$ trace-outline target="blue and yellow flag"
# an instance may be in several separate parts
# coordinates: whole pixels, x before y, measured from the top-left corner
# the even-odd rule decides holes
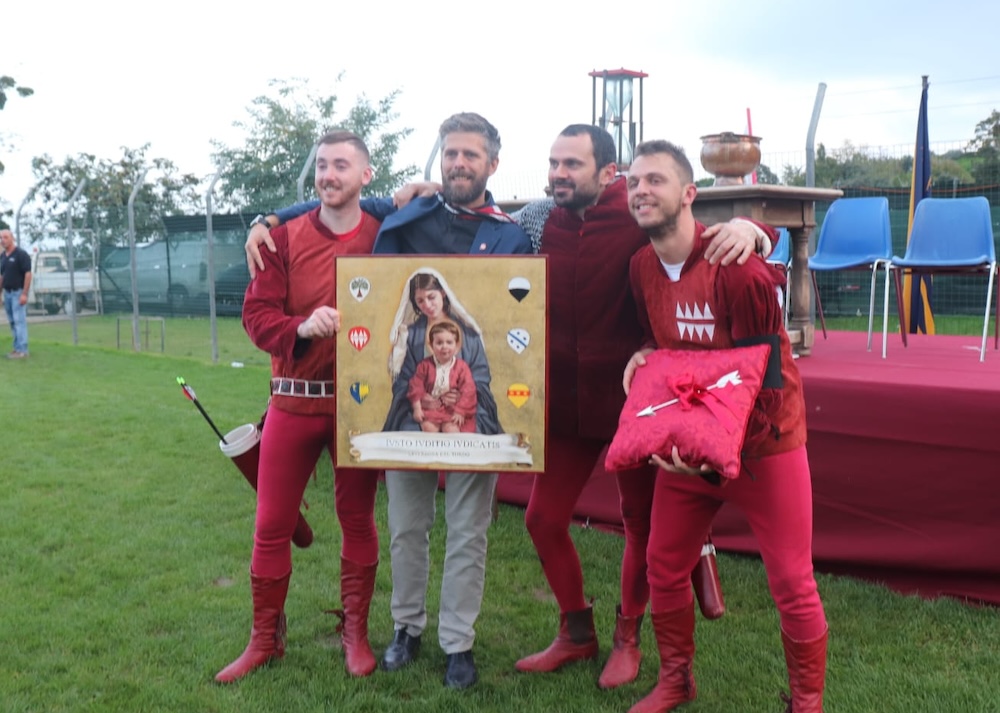
[[[931,155],[929,146],[927,112],[928,82],[924,75],[918,120],[911,186],[907,240],[908,244],[912,230],[914,213],[918,202],[931,194]],[[931,308],[932,288],[932,275],[904,275],[903,288],[904,322],[910,333],[935,334],[933,314]]]

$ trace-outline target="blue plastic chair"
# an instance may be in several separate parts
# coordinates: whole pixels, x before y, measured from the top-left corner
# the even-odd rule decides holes
[[[785,279],[785,286],[782,291],[783,309],[786,330],[788,325],[789,298],[788,279],[791,269],[791,264],[790,247],[791,239],[787,228],[778,228],[778,242],[770,256],[766,258],[766,262],[783,272]]]
[[[779,240],[772,253],[766,260],[768,263],[779,266],[786,266],[790,265],[790,236],[787,228],[777,228]]]
[[[871,270],[871,279],[867,350],[871,350],[875,290],[878,270],[881,265],[886,271],[885,279],[888,283],[888,266],[892,252],[888,199],[884,197],[864,197],[860,198],[841,198],[831,204],[822,224],[815,253],[809,259],[809,268],[824,337],[827,333],[816,277],[817,271]]]
[[[906,327],[903,322],[902,274],[956,274],[987,273],[989,277],[986,294],[980,361],[984,362],[993,289],[998,274],[989,201],[983,196],[967,198],[925,198],[918,203],[914,215],[908,245],[903,257],[893,256],[888,269],[894,273],[900,327],[904,346],[907,346]],[[887,327],[883,323],[883,358],[886,353]],[[888,287],[884,299],[884,316],[888,318]],[[995,350],[1000,342],[1000,337],[995,328]],[[996,317],[1000,323],[1000,301],[998,301]]]

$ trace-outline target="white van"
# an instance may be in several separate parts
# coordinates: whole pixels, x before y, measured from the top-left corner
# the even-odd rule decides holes
[[[208,244],[203,241],[159,241],[136,245],[136,260],[139,303],[166,303],[175,311],[182,311],[186,308],[208,304]],[[101,262],[102,284],[106,298],[117,297],[127,302],[131,300],[130,252],[128,248],[116,248],[108,253]],[[230,243],[216,243],[213,254],[216,278],[223,270],[246,261],[243,246]]]

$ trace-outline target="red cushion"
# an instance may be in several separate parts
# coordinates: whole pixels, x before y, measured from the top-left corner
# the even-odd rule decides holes
[[[608,451],[605,466],[608,470],[625,470],[646,464],[652,454],[658,454],[670,463],[672,446],[677,445],[681,459],[689,466],[698,467],[705,464],[723,477],[732,479],[739,475],[741,464],[740,457],[749,416],[760,390],[770,352],[770,345],[763,344],[747,347],[713,350],[658,350],[646,355],[646,365],[636,370],[615,436]]]

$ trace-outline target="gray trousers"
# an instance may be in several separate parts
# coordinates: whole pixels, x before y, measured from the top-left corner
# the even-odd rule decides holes
[[[487,547],[487,530],[491,521],[493,497],[497,480],[496,473],[447,472],[446,476],[445,511],[447,534],[441,592],[438,633],[440,646],[446,654],[460,653],[472,648],[475,636],[474,626],[480,611],[484,588]],[[436,471],[389,471],[386,475],[392,582],[391,611],[396,630],[405,628],[411,636],[421,635],[427,624],[426,597],[430,564],[429,534],[434,522],[438,475]]]

